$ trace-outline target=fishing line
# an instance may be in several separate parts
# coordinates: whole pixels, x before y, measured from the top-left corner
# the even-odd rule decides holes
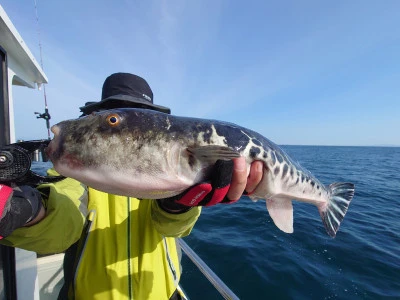
[[[48,135],[48,139],[50,140],[51,139],[50,134],[50,121],[51,117],[49,113],[47,101],[46,89],[45,86],[46,86],[43,82],[43,89],[45,108],[45,112],[43,113],[36,112],[34,113],[38,115],[37,118],[42,118],[46,120],[46,124]],[[35,11],[37,27],[38,38],[39,42],[40,58],[40,64],[43,71],[44,71],[43,63],[42,46],[41,39],[41,35],[39,21],[37,6],[37,2],[38,1],[34,0]]]

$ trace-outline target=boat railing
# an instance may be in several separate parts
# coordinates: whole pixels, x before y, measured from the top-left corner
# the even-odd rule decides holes
[[[183,251],[188,257],[197,267],[213,286],[214,286],[224,299],[235,300],[239,299],[229,287],[217,276],[199,256],[190,248],[186,242],[179,238],[178,242],[180,246]]]

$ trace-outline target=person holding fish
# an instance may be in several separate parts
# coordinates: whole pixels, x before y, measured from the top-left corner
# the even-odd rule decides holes
[[[221,203],[234,203],[245,193],[250,193],[258,187],[263,175],[263,164],[259,161],[253,162],[249,171],[243,156],[229,160],[218,160],[210,171],[210,180],[199,183],[179,194],[165,197],[160,190],[160,199],[152,200],[141,199],[109,193],[101,192],[102,188],[95,189],[71,178],[67,178],[55,183],[42,184],[35,189],[27,186],[12,189],[8,187],[0,188],[0,234],[2,238],[0,243],[33,251],[42,254],[65,252],[64,263],[64,283],[58,299],[182,299],[177,289],[181,273],[180,252],[175,238],[188,235],[199,217],[202,206],[211,206]],[[131,107],[148,109],[170,114],[170,109],[153,103],[153,93],[147,82],[141,77],[126,73],[114,73],[104,81],[101,102],[89,102],[81,108],[83,116],[109,109]],[[81,163],[70,154],[69,167],[79,170]],[[49,151],[55,157],[60,150],[49,147]],[[126,141],[126,156],[130,158],[129,147],[130,141]],[[121,169],[122,178],[116,178],[123,185],[124,168]],[[58,175],[54,169],[49,169],[48,175]],[[137,169],[146,168],[146,159],[144,164]],[[151,159],[153,154],[149,152],[147,159]],[[148,182],[149,186],[153,184],[150,177]],[[108,155],[114,155],[111,148]],[[124,186],[130,190],[136,187]],[[23,214],[17,208],[23,208]],[[97,151],[94,146],[91,151]]]

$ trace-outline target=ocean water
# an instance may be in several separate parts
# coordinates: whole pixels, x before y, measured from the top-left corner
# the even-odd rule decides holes
[[[283,146],[284,150],[295,160],[310,171],[324,184],[347,181],[355,183],[356,189],[354,198],[336,237],[332,239],[326,233],[316,207],[305,203],[294,202],[294,234],[287,234],[279,230],[274,224],[265,208],[265,201],[252,202],[249,198],[245,197],[233,205],[220,205],[204,209],[192,233],[183,239],[208,265],[240,299],[400,299],[400,148],[390,147],[331,147],[309,146]],[[184,254],[182,261],[183,271],[181,283],[191,300],[210,299],[223,299],[219,294]],[[48,163],[35,163],[32,168],[39,172],[48,167]]]
[[[265,201],[253,202],[245,196],[236,204],[205,208],[191,235],[184,239],[208,265],[240,299],[400,299],[400,148],[390,147],[330,147],[308,146],[283,146],[284,150],[293,158],[310,171],[324,184],[347,181],[355,183],[357,191],[336,237],[332,239],[326,233],[316,207],[305,203],[294,202],[294,234],[287,234],[279,230],[274,224],[265,208]],[[222,299],[213,287],[202,275],[185,255],[182,262],[183,268],[182,286],[192,300],[203,299]]]

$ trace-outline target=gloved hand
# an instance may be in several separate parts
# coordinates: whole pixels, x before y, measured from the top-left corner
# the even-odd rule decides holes
[[[211,206],[220,203],[232,203],[237,201],[239,199],[231,200],[226,197],[226,196],[230,187],[233,170],[233,160],[218,160],[215,164],[212,172],[212,176],[210,181],[198,184],[190,188],[181,194],[168,198],[157,200],[160,207],[166,211],[172,213],[182,213],[188,211],[191,207],[198,206]]]
[[[29,186],[19,186],[12,188],[6,185],[0,184],[0,239],[8,236],[16,229],[23,226],[35,218],[39,214],[42,205],[40,192]]]

